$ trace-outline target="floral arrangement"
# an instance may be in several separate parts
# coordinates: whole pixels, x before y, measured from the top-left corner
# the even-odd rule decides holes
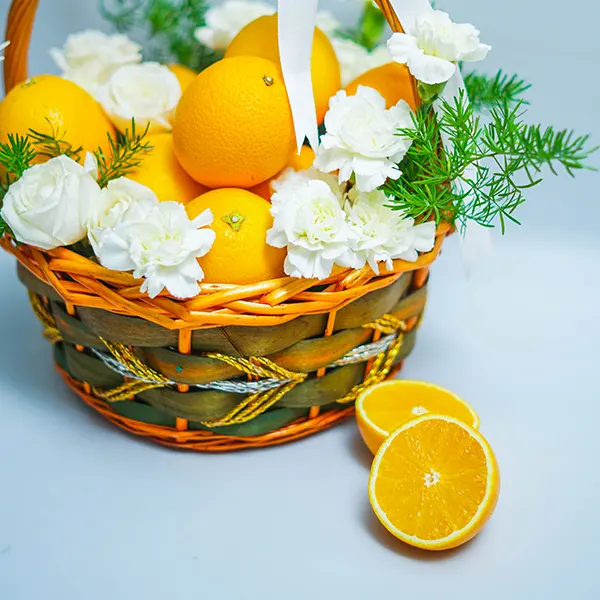
[[[385,20],[376,4],[367,1],[359,26],[347,30],[327,12],[318,14],[324,56],[333,66],[323,82],[313,80],[317,105],[319,89],[329,86],[319,142],[315,148],[303,147],[306,163],[294,166],[292,116],[284,95],[274,97],[270,116],[248,104],[247,119],[261,119],[264,155],[237,139],[231,148],[218,146],[240,124],[239,111],[228,122],[227,107],[215,96],[216,112],[196,112],[203,88],[225,81],[228,100],[245,102],[242,77],[220,73],[245,58],[231,56],[232,48],[255,28],[266,36],[277,24],[274,6],[259,1],[227,0],[222,3],[149,1],[102,9],[120,32],[111,35],[89,30],[70,36],[63,48],[50,50],[63,79],[86,91],[108,120],[106,139],[95,147],[76,146],[72,130],[61,131],[47,114],[43,129],[11,130],[9,109],[0,105],[0,166],[4,174],[1,191],[0,228],[15,242],[49,250],[66,245],[115,271],[131,271],[151,298],[166,293],[178,299],[196,296],[204,279],[203,259],[224,245],[211,225],[218,218],[237,233],[248,217],[240,211],[216,216],[212,204],[198,213],[190,208],[212,188],[245,188],[269,203],[270,221],[261,234],[261,245],[283,250],[281,262],[269,273],[323,281],[337,268],[370,269],[376,274],[393,268],[393,260],[413,261],[433,248],[437,226],[443,223],[465,228],[472,221],[487,227],[513,219],[527,189],[540,182],[542,167],[560,164],[570,173],[583,167],[591,151],[586,136],[523,123],[526,84],[515,76],[467,74],[464,86],[449,100],[443,93],[465,63],[482,61],[490,51],[473,25],[454,23],[446,13],[435,9],[418,16],[412,27],[383,41]],[[148,180],[134,177],[152,156],[159,135],[167,135],[172,146],[169,173],[178,187],[165,199]],[[286,89],[275,64],[246,62],[242,72],[257,69],[261,95]],[[237,150],[248,163],[263,162],[248,175],[232,157]],[[208,174],[206,145],[215,148],[212,164],[223,164],[222,172]],[[148,50],[126,34],[144,28]],[[26,97],[36,88],[35,79],[19,87],[18,94]],[[261,251],[255,246],[239,248],[241,253]],[[213,145],[207,140],[220,121]],[[184,186],[196,193],[178,195]],[[158,62],[164,56],[178,65]],[[390,76],[397,86],[390,92]]]

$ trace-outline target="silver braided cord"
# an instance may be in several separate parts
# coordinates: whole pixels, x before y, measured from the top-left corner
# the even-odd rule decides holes
[[[208,384],[191,385],[190,388],[201,390],[213,390],[239,394],[251,394],[266,391],[280,387],[291,380],[264,379],[257,381],[240,381],[232,380],[212,382]],[[376,342],[365,344],[354,349],[340,359],[331,364],[328,368],[339,367],[364,362],[378,355],[387,350],[397,336],[393,334],[384,337]],[[126,378],[150,384],[164,384],[164,381],[154,380],[140,377],[134,374],[123,364],[110,354],[94,349],[90,349],[93,354],[105,364],[108,368]],[[167,384],[176,386],[178,382],[170,380]]]

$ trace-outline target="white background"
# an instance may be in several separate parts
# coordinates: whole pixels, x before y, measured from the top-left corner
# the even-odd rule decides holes
[[[183,454],[144,443],[108,426],[67,391],[52,366],[51,353],[28,306],[26,294],[15,277],[13,259],[0,255],[0,599],[5,600],[147,600],[191,598],[289,600],[408,598],[478,600],[594,600],[599,598],[598,557],[600,489],[599,302],[599,175],[586,173],[574,181],[563,175],[534,190],[520,215],[524,225],[495,240],[495,255],[466,280],[453,239],[433,270],[429,305],[416,350],[408,362],[403,376],[437,382],[464,396],[480,412],[483,432],[495,448],[503,476],[501,499],[492,521],[474,542],[447,554],[428,554],[409,549],[389,536],[372,516],[367,499],[368,456],[352,423],[294,445],[256,452],[218,456]],[[598,66],[600,51],[597,4],[592,0],[505,0],[501,3],[476,0],[446,0],[439,3],[457,19],[471,21],[482,29],[482,39],[495,47],[484,68],[517,71],[532,83],[530,119],[591,132],[600,141]],[[42,0],[32,51],[32,74],[52,68],[45,53],[49,45],[60,45],[69,31],[99,24],[92,0]],[[0,14],[6,14],[8,0],[0,0]]]

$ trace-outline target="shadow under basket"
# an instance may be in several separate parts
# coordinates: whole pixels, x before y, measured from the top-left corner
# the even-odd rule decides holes
[[[421,256],[415,264],[396,260],[393,270],[376,275],[367,267],[361,271],[341,270],[324,281],[283,278],[247,286],[203,284],[200,296],[184,302],[161,296],[153,300],[139,291],[139,283],[130,274],[113,272],[65,248],[45,252],[4,239],[0,243],[19,260],[18,277],[28,289],[33,310],[43,324],[46,338],[53,344],[57,368],[68,384],[86,403],[122,429],[165,445],[208,453],[283,444],[329,428],[353,414],[354,402],[363,390],[395,374],[414,347],[417,328],[426,303],[428,268],[439,252],[448,228],[440,227],[434,251]]]

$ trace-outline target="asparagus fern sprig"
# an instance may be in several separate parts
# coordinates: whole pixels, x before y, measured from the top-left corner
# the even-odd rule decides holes
[[[65,155],[76,161],[80,161],[82,156],[83,150],[83,146],[75,147],[65,139],[65,134],[61,134],[48,118],[46,120],[50,128],[49,134],[30,129],[28,135],[35,148],[37,155],[45,159],[50,159],[61,155]]]
[[[470,220],[490,228],[498,218],[503,231],[508,220],[518,223],[513,213],[525,200],[525,191],[541,183],[543,170],[547,168],[554,174],[559,166],[572,176],[576,170],[591,168],[585,162],[596,149],[589,146],[589,136],[578,136],[571,131],[526,124],[523,120],[524,102],[495,104],[490,110],[490,119],[484,123],[462,92],[453,102],[441,101],[439,115],[435,119],[427,108],[413,116],[414,128],[400,129],[399,134],[411,139],[413,143],[400,167],[403,174],[399,180],[387,182],[385,189],[391,199],[391,207],[404,212],[417,220],[446,221],[464,226]],[[445,150],[440,152],[440,140],[446,140]]]
[[[104,153],[99,147],[94,153],[98,164],[98,183],[101,187],[105,187],[111,180],[128,175],[133,170],[140,165],[144,154],[148,152],[153,148],[146,138],[148,131],[148,125],[141,135],[136,128],[135,122],[132,118],[131,128],[126,130],[119,138],[115,140],[110,136],[108,137],[109,145],[108,153]]]
[[[532,86],[516,75],[509,76],[500,69],[495,76],[491,76],[475,72],[471,72],[465,76],[465,84],[471,103],[476,111],[483,111],[488,110],[500,104],[513,104],[517,102],[525,103],[522,95]]]

